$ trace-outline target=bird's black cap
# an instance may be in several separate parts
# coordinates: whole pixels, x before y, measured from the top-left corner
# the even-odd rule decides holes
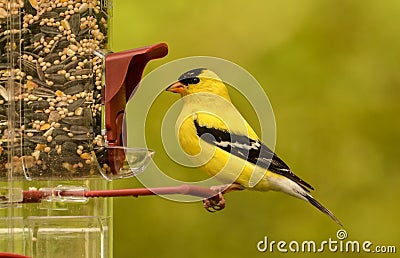
[[[199,83],[200,79],[197,77],[207,68],[197,68],[186,72],[180,76],[178,80],[183,84],[187,86],[190,84],[195,84]]]
[[[182,81],[189,78],[193,78],[198,76],[199,75],[205,70],[207,69],[205,68],[197,68],[192,70],[191,70],[184,73],[177,79],[180,81]]]

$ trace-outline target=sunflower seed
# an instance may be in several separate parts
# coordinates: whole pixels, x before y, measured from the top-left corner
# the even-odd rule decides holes
[[[67,80],[67,79],[64,74],[46,74],[46,78],[51,81],[52,81],[57,84],[64,84]]]
[[[37,78],[33,78],[32,81],[33,83],[37,84],[37,85],[42,87],[45,88],[49,86],[45,83],[46,82],[40,80]]]
[[[76,152],[74,151],[78,148],[78,144],[77,144],[73,142],[67,141],[63,143],[62,142],[61,148],[64,150],[72,152]]]
[[[70,142],[71,140],[71,138],[65,135],[58,135],[54,137],[53,140],[58,143]]]
[[[38,61],[36,64],[36,70],[39,80],[44,81],[45,81],[46,77],[45,79],[45,75]]]
[[[46,137],[38,135],[39,136],[36,136],[26,137],[27,140],[33,143],[40,144],[45,144],[47,141]]]
[[[90,132],[92,128],[86,126],[72,125],[71,124],[70,131],[74,134],[87,134],[85,133]]]
[[[57,73],[59,71],[63,70],[64,66],[65,65],[60,64],[58,65],[53,65],[46,69],[46,73],[49,74]]]
[[[33,94],[39,97],[47,98],[54,97],[56,95],[55,92],[47,88],[43,87],[38,87],[37,89],[33,90]]]
[[[68,106],[68,110],[70,111],[74,111],[77,107],[83,106],[82,105],[85,101],[85,99],[81,98],[79,98],[79,99],[75,101]]]
[[[41,17],[45,19],[45,18],[49,19],[54,18],[52,19],[59,18],[59,13],[51,11],[49,12],[44,12]]]
[[[78,65],[79,61],[77,60],[72,62],[71,62],[65,65],[64,70],[65,70],[69,72],[70,70],[70,69],[74,68]]]
[[[48,26],[44,26],[40,28],[40,31],[46,34],[51,35],[56,35],[60,34],[60,32],[58,28]]]
[[[76,14],[71,15],[69,22],[70,27],[73,34],[78,35],[80,28],[80,14],[78,13],[74,13]]]
[[[59,57],[58,53],[51,53],[47,55],[42,59],[46,62],[48,62],[53,63],[54,61],[59,59]]]
[[[79,69],[81,70],[76,70],[72,72],[70,72],[72,76],[87,75],[91,74],[92,73],[93,73],[92,69]]]
[[[84,85],[81,84],[77,84],[77,85],[70,87],[66,88],[64,91],[64,93],[68,95],[72,95],[82,92],[84,88]]]
[[[62,49],[66,48],[69,44],[69,43],[65,37],[61,39],[58,44],[57,48],[62,50]]]
[[[58,14],[63,13],[68,10],[68,7],[57,7],[53,9],[53,11],[58,13],[60,13]]]
[[[70,88],[78,85],[84,85],[86,81],[87,80],[83,80],[83,79],[81,80],[74,80],[66,82],[64,85],[66,88]],[[84,87],[85,86],[81,86],[83,90]]]
[[[33,76],[34,77],[38,76],[37,75],[36,65],[33,63],[27,60],[21,60],[22,67],[25,72],[29,75]]]
[[[43,101],[35,101],[28,103],[28,107],[32,109],[33,110],[44,110],[48,108],[49,106],[49,102],[47,101],[41,100]]]
[[[41,121],[47,121],[48,119],[48,115],[42,112],[34,112],[32,116],[33,121],[34,120]]]
[[[51,88],[55,90],[55,91],[59,90],[57,91],[63,91],[65,89],[64,85],[60,84],[54,84]]]
[[[85,125],[89,124],[90,121],[86,121],[88,120],[81,116],[73,116],[71,117],[66,117],[61,120],[64,123],[68,125]]]

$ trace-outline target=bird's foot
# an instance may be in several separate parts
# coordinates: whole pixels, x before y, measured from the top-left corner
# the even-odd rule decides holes
[[[245,189],[240,185],[235,183],[227,185],[225,185],[213,186],[209,188],[217,193],[217,194],[209,198],[203,200],[203,204],[205,209],[210,212],[215,212],[221,210],[225,208],[225,199],[223,195],[231,191],[237,190],[241,190]]]
[[[220,192],[218,192],[218,194],[209,198],[203,200],[203,204],[205,209],[209,212],[214,212],[219,211],[225,208],[225,198],[224,198],[222,193]]]

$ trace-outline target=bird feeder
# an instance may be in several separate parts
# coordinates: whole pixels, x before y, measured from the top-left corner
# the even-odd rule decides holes
[[[108,45],[109,33],[110,1],[60,0],[0,0],[0,253],[0,257],[38,257],[42,258],[83,257],[112,257],[112,198],[89,198],[111,196],[111,180],[131,177],[143,171],[152,155],[150,150],[125,146],[123,117],[125,106],[140,81],[143,70],[149,61],[167,55],[167,45],[161,44],[115,53],[111,52]]]

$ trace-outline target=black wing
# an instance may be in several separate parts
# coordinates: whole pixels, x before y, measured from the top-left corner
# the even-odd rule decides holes
[[[195,118],[194,123],[197,133],[197,135],[207,142],[234,155],[246,160],[256,165],[288,178],[295,182],[305,190],[309,192],[308,188],[313,190],[314,189],[311,185],[304,181],[292,172],[285,162],[280,159],[275,153],[260,141],[251,139],[245,136],[233,134],[228,132],[213,128],[209,128],[205,126],[200,126]]]

